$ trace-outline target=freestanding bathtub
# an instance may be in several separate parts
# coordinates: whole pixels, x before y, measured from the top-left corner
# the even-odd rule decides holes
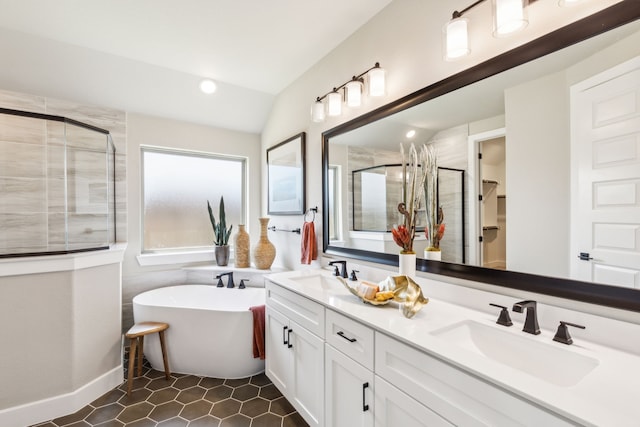
[[[133,297],[134,322],[153,321],[169,323],[169,328],[165,333],[169,365],[171,372],[218,378],[245,378],[264,371],[264,361],[253,357],[253,314],[248,308],[265,304],[265,289],[249,287],[245,289],[231,288],[221,288],[205,285],[180,285],[151,290]],[[144,353],[154,369],[164,371],[158,335],[152,334],[145,337]]]

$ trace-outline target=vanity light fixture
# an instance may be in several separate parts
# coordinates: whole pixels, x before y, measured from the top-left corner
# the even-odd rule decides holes
[[[511,33],[524,28],[528,23],[526,6],[537,0],[491,0],[492,4],[493,20],[493,37],[503,37]],[[465,13],[486,0],[479,0],[460,11],[453,11],[452,18],[443,28],[444,38],[444,54],[445,60],[451,61],[468,55],[471,51],[469,46],[468,31],[469,19],[462,17]],[[575,0],[559,0],[570,2]]]
[[[350,80],[337,87],[335,87],[329,92],[321,96],[317,97],[311,108],[311,114],[313,122],[323,122],[327,116],[338,116],[342,114],[342,106],[343,100],[350,108],[356,108],[362,105],[366,76],[369,96],[375,97],[384,95],[386,90],[385,81],[385,70],[381,68],[379,63],[376,62],[375,65],[357,76],[353,76]]]
[[[210,94],[214,93],[217,89],[217,85],[216,84],[213,80],[209,79],[203,79],[200,83],[199,87],[202,92],[206,94]]]
[[[526,6],[528,0],[492,0],[493,18],[494,23],[493,34],[496,37],[502,37],[522,29],[528,25],[528,20],[525,6]]]

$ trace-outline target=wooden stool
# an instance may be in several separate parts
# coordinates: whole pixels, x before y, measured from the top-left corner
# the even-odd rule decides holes
[[[127,392],[127,395],[130,396],[132,387],[134,364],[137,350],[138,366],[138,371],[137,376],[142,375],[143,354],[144,342],[144,336],[150,334],[158,332],[159,334],[166,380],[170,380],[170,375],[164,337],[164,332],[169,326],[168,324],[159,322],[142,322],[136,324],[129,329],[125,336],[130,339],[130,343]]]

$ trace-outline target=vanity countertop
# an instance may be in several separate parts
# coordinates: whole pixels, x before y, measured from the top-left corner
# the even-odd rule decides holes
[[[317,269],[285,272],[269,275],[267,279],[338,312],[361,322],[376,330],[406,343],[422,351],[582,425],[593,426],[640,426],[640,406],[637,401],[638,389],[640,382],[640,356],[576,338],[571,346],[552,341],[555,331],[543,330],[539,336],[522,332],[522,322],[514,318],[512,328],[496,325],[497,313],[489,314],[431,298],[428,304],[411,319],[404,318],[395,302],[382,306],[367,305],[350,293],[329,271]],[[549,348],[549,355],[568,352],[582,360],[596,360],[598,364],[576,383],[558,384],[540,378],[525,369],[513,368],[464,349],[433,333],[470,320],[484,328],[498,328],[499,333],[507,339],[513,334],[513,341],[534,340],[537,348]],[[299,280],[319,275],[325,276],[325,281]],[[428,288],[422,285],[424,295],[429,298]],[[550,356],[549,364],[557,362]],[[564,369],[559,362],[558,371]]]

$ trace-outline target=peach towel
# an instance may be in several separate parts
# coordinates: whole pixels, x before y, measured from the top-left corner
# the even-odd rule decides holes
[[[305,222],[302,229],[301,248],[301,264],[311,264],[311,261],[317,259],[317,244],[315,232],[314,222]]]
[[[262,359],[263,361],[265,358],[265,305],[258,306],[254,306],[249,308],[253,315],[253,357]]]

